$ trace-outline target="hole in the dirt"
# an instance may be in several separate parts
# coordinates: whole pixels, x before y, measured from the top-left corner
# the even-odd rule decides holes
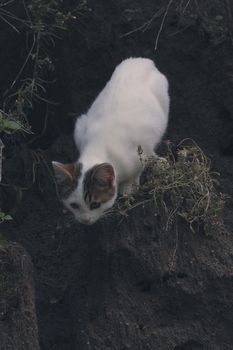
[[[190,340],[180,345],[175,346],[173,350],[200,350],[204,349],[204,346],[200,343],[194,340]]]
[[[162,281],[165,282],[167,282],[170,278],[170,274],[169,273],[165,273],[162,277]]]
[[[177,272],[177,277],[181,279],[186,278],[188,277],[187,273],[183,272],[179,272],[178,274]]]
[[[150,292],[153,285],[153,281],[148,279],[144,280],[143,280],[137,283],[137,286],[140,287],[141,291],[146,292]]]

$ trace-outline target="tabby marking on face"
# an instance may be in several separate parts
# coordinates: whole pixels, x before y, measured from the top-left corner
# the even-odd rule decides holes
[[[84,199],[86,203],[87,203],[91,210],[97,209],[102,203],[106,203],[109,199],[113,197],[115,193],[115,186],[113,185],[114,173],[113,169],[111,165],[107,163],[102,163],[94,166],[86,172],[85,177],[83,182],[84,186],[83,185]]]

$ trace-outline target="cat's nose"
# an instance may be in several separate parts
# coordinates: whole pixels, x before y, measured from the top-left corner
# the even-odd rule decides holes
[[[89,219],[84,219],[80,220],[81,223],[86,225],[90,225],[91,224],[91,220]]]

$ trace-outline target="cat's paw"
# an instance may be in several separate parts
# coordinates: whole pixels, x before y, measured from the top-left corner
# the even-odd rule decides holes
[[[127,196],[133,194],[137,191],[139,185],[135,183],[126,183],[128,184],[124,184],[120,185],[119,192],[122,196],[127,195]]]

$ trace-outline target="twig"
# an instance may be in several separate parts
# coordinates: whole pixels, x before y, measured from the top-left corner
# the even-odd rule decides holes
[[[25,67],[29,59],[30,58],[34,48],[36,42],[35,37],[36,36],[34,36],[32,45],[30,50],[21,68],[17,74],[17,75],[11,85],[6,91],[4,94],[6,96],[10,90],[14,87],[15,83],[17,82]]]
[[[233,40],[233,7],[229,0],[224,0],[226,11],[226,12],[228,19],[227,23],[229,31],[229,35],[232,42]]]
[[[44,125],[41,132],[35,137],[33,138],[27,143],[28,145],[31,144],[36,141],[36,140],[41,138],[45,133],[47,128],[48,116],[49,115],[48,110],[48,104],[46,104],[46,112],[44,120]]]
[[[16,32],[17,32],[18,35],[20,33],[18,29],[4,17],[0,14],[0,18],[5,22]]]
[[[0,7],[3,7],[9,5],[9,4],[14,2],[16,0],[10,0],[5,3],[0,4]]]
[[[178,247],[178,231],[177,222],[175,222],[175,228],[176,236],[175,245],[172,256],[169,266],[169,272],[172,272],[174,267],[175,259]]]
[[[32,28],[33,22],[32,24],[32,20],[27,7],[24,0],[23,0],[23,4],[25,12],[29,20],[31,26]]]
[[[14,14],[4,9],[1,9],[0,7],[0,12],[2,16],[5,16],[19,22],[24,25],[30,27],[26,20],[20,18],[15,16]]]
[[[199,4],[197,0],[194,0],[198,14],[201,19],[203,16],[201,12]]]
[[[183,16],[185,12],[189,5],[191,1],[192,0],[188,0],[182,11],[182,14]]]
[[[138,31],[140,31],[145,32],[149,27],[153,21],[155,19],[160,17],[166,9],[166,7],[162,7],[153,15],[151,19],[146,22],[139,27],[132,30],[128,32],[121,35],[120,38],[126,37]]]
[[[2,154],[4,146],[3,142],[2,141],[0,137],[0,183],[2,179],[2,162],[3,158]]]
[[[168,4],[162,20],[159,30],[157,35],[155,44],[154,51],[156,51],[158,46],[158,42],[163,28],[165,20],[168,14],[168,12],[173,2],[173,0],[170,0]]]

